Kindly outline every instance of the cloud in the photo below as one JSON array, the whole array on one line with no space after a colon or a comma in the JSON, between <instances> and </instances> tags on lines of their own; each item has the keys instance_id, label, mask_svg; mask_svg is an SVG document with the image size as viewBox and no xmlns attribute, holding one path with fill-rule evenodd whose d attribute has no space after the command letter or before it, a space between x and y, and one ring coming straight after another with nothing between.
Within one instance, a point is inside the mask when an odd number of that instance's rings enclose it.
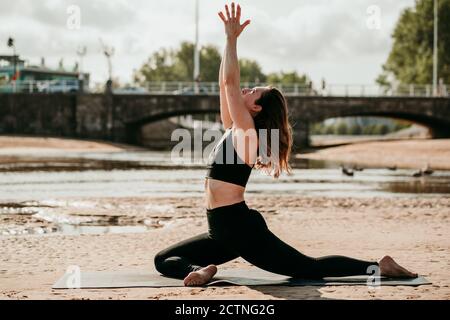
<instances>
[{"instance_id":1,"label":"cloud","mask_svg":"<svg viewBox=\"0 0 450 320\"><path fill-rule=\"evenodd\" d=\"M84 64L94 81L103 81L107 78L106 63L100 49L99 37L117 50L113 58L115 75L127 82L131 77L132 70L139 67L152 52L162 47L177 47L182 40L194 40L194 1L178 0L157 1L153 0L44 0L40 1L22 0L10 1L0 0L0 53L9 52L5 41L9 35L15 36L18 52L23 56L36 64L43 55L54 65L63 56L67 64L76 62L76 48L83 44L89 48ZM251 17L252 22L240 40L239 55L258 60L265 71L290 70L306 72L316 81L323 77L335 82L373 82L389 52L391 43L390 35L402 9L414 5L414 0L365 0L354 2L343 0L286 0L275 2L267 0L242 0L243 18ZM223 28L217 14L224 4L222 0L200 0L201 9L200 38L202 44L208 43L224 48ZM81 8L81 29L69 30L66 24L68 16L67 7L74 4ZM380 7L380 29L369 29L366 24L368 17L367 9L371 4Z\"/></svg>"}]
</instances>

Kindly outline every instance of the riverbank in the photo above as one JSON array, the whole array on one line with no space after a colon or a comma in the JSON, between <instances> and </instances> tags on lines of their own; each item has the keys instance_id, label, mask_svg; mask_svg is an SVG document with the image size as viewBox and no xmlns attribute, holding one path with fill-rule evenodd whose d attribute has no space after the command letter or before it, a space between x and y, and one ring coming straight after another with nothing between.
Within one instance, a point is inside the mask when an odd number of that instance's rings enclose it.
<instances>
[{"instance_id":1,"label":"riverbank","mask_svg":"<svg viewBox=\"0 0 450 320\"><path fill-rule=\"evenodd\" d=\"M434 170L450 170L450 139L417 139L415 140L380 141L366 141L335 147L326 148L306 153L300 153L293 156L298 159L304 159L321 160L345 164L376 168L394 168L417 169L424 168L427 164ZM0 136L0 163L15 161L30 162L29 157L42 158L69 153L77 154L98 152L103 153L112 153L132 151L148 151L148 149L124 144L70 139L37 137L4 136ZM18 158L22 154L26 154L26 158Z\"/></svg>"},{"instance_id":2,"label":"riverbank","mask_svg":"<svg viewBox=\"0 0 450 320\"><path fill-rule=\"evenodd\" d=\"M337 162L348 165L356 165L366 167L386 168L389 167L411 169L419 169L423 168L428 164L432 169L439 170L450 170L450 139L423 140L406 140L356 143L342 146L328 148L309 153L301 154L297 154L295 158L321 160Z\"/></svg>"},{"instance_id":3,"label":"riverbank","mask_svg":"<svg viewBox=\"0 0 450 320\"><path fill-rule=\"evenodd\" d=\"M102 141L80 140L73 139L46 137L32 137L10 136L0 136L0 153L6 153L11 152L16 153L21 151L28 152L32 151L43 152L52 151L77 152L117 152L121 151L144 150L145 149L128 145L115 143L110 143Z\"/></svg>"},{"instance_id":4,"label":"riverbank","mask_svg":"<svg viewBox=\"0 0 450 320\"><path fill-rule=\"evenodd\" d=\"M69 214L85 218L93 216L108 217L115 221L152 221L150 229L145 233L67 235L61 234L39 235L14 235L0 236L0 299L7 299L450 299L450 280L448 269L450 258L450 215L450 198L343 198L288 196L273 197L250 195L246 198L249 206L261 211L272 231L285 241L305 253L314 256L341 254L367 259L377 259L385 254L390 254L403 265L428 278L434 284L417 287L383 287L377 290L370 290L367 286L311 287L240 287L190 288L152 288L69 290L52 290L51 286L65 271L69 266L78 265L82 270L91 271L154 270L153 257L157 252L171 244L207 230L203 201L202 197L165 198L127 197L115 198L70 198L40 205L52 206L47 209L62 216ZM223 268L246 267L247 263L240 258L219 267ZM14 223L14 219L1 221L2 225Z\"/></svg>"}]
</instances>

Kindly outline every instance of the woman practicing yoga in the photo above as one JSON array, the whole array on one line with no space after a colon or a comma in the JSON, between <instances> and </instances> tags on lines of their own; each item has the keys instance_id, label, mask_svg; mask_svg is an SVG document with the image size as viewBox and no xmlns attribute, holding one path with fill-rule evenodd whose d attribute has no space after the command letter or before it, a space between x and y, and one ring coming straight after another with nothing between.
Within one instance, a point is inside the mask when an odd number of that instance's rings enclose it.
<instances>
[{"instance_id":1,"label":"woman practicing yoga","mask_svg":"<svg viewBox=\"0 0 450 320\"><path fill-rule=\"evenodd\" d=\"M237 54L237 40L241 33L249 24L250 20L240 23L241 7L232 3L230 8L225 5L225 13L220 12L219 16L225 25L226 46L219 73L221 118L225 133L211 154L208 163L208 170L205 184L208 227L208 232L183 241L160 252L155 256L155 268L165 276L183 279L186 286L205 285L216 273L219 265L239 257L258 267L267 271L291 277L313 279L336 276L367 275L369 266L378 266L379 275L393 277L416 277L417 275L400 266L390 257L386 256L378 261L365 261L342 256L327 256L315 258L303 254L282 241L269 230L262 215L257 210L249 209L244 200L245 187L253 167L267 171L276 178L282 172L289 172L290 168L288 162L292 144L291 129L288 119L288 111L285 98L278 89L270 87L258 87L251 89L240 89L240 73ZM261 144L263 130L266 143Z\"/></svg>"}]
</instances>

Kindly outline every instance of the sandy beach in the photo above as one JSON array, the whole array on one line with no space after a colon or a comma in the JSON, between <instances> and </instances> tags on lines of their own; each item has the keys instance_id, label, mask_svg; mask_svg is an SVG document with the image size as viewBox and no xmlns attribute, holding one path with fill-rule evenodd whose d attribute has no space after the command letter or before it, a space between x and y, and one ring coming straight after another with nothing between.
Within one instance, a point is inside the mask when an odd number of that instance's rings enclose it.
<instances>
[{"instance_id":1,"label":"sandy beach","mask_svg":"<svg viewBox=\"0 0 450 320\"><path fill-rule=\"evenodd\" d=\"M306 254L313 256L339 254L364 259L378 259L387 253L406 267L428 278L434 284L417 287L397 286L373 290L365 286L296 287L264 286L259 287L165 288L66 290L52 290L51 286L69 267L75 265L86 271L113 271L136 270L154 271L153 258L158 251L179 241L207 230L203 197L80 197L60 198L47 201L0 201L0 209L4 209L0 215L0 299L450 299L450 214L450 196L434 197L341 197L292 195L273 196L250 194L246 198L249 206L258 210L263 214L271 230L282 239ZM429 152L427 160L433 168L448 166L450 140L430 140L423 144L413 141L381 142L347 146L323 150L309 156L331 159L347 153L357 155L360 160L369 161L380 147L390 151L377 158L377 164L420 167L425 158L420 158L425 152ZM94 221L101 225L141 225L147 228L145 232L136 233L72 234L52 232L58 223L70 218L80 223ZM39 147L60 149L58 141L38 139L30 140L2 138L0 151L9 148L26 148L39 142ZM113 150L117 147L92 142L66 141L67 150ZM221 268L248 267L248 263L240 258L220 266ZM31 230L50 230L45 235ZM416 158L417 162L407 162L409 157Z\"/></svg>"},{"instance_id":2,"label":"sandy beach","mask_svg":"<svg viewBox=\"0 0 450 320\"><path fill-rule=\"evenodd\" d=\"M148 220L152 227L147 233L129 234L77 235L21 235L0 237L1 258L0 281L0 297L6 299L450 299L450 279L448 272L450 257L450 241L448 237L450 230L450 198L433 199L331 198L292 197L272 198L252 196L247 199L249 206L261 211L274 233L306 254L317 256L332 254L341 254L367 259L377 259L385 254L390 254L402 264L431 280L434 284L417 287L383 287L377 290L370 290L367 286L319 287L268 287L164 288L81 290L52 290L51 285L73 264L87 271L154 270L153 255L168 245L205 231L207 226L202 198L168 198L156 199L140 198L68 199L59 206L50 209L55 212L69 213L85 217L110 216L137 221ZM228 268L249 266L247 262L239 259L219 267ZM2 225L15 223L13 216L11 221L2 221ZM79 205L84 202L92 205Z\"/></svg>"}]
</instances>

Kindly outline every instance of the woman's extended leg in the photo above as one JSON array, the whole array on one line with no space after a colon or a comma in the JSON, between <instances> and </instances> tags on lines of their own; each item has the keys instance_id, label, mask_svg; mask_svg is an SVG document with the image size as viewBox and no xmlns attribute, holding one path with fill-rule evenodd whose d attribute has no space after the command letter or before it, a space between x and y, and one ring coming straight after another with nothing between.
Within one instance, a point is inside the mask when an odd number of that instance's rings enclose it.
<instances>
[{"instance_id":1,"label":"woman's extended leg","mask_svg":"<svg viewBox=\"0 0 450 320\"><path fill-rule=\"evenodd\" d=\"M259 212L251 209L253 217L246 227L244 232L239 232L239 236L234 236L230 243L231 247L235 250L246 260L256 266L267 271L288 276L299 278L318 278L337 276L364 275L368 273L367 267L372 266L377 266L379 263L372 261L365 261L343 256L327 256L315 258L305 255L287 244L277 237L268 229L264 219Z\"/></svg>"},{"instance_id":2,"label":"woman's extended leg","mask_svg":"<svg viewBox=\"0 0 450 320\"><path fill-rule=\"evenodd\" d=\"M166 276L182 279L186 277L192 272L200 270L204 267L212 264L217 265L230 261L238 257L238 254L235 253L224 247L217 241L211 238L209 233L204 233L197 236L182 241L163 250L156 255L154 259L156 269L161 273Z\"/></svg>"},{"instance_id":3,"label":"woman's extended leg","mask_svg":"<svg viewBox=\"0 0 450 320\"><path fill-rule=\"evenodd\" d=\"M303 278L318 279L323 277L361 275L372 274L373 270L369 273L368 266L377 266L378 262L360 260L344 256L333 255L314 258L303 254L294 248L290 246L274 235L271 231L268 230L263 233L256 235L254 239L246 242L240 249L241 255L244 259L258 267L267 271L297 278Z\"/></svg>"}]
</instances>

